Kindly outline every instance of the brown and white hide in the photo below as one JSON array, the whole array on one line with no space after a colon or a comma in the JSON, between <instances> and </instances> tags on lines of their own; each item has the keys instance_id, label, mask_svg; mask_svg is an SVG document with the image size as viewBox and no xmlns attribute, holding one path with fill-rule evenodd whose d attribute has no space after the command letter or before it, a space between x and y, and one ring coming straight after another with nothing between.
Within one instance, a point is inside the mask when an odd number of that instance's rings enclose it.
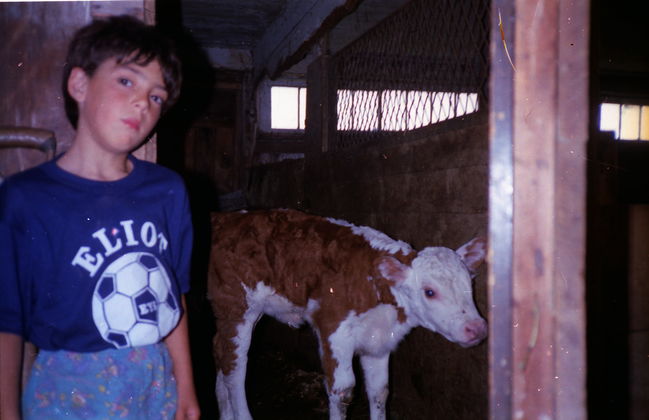
<instances>
[{"instance_id":1,"label":"brown and white hide","mask_svg":"<svg viewBox=\"0 0 649 420\"><path fill-rule=\"evenodd\" d=\"M255 323L265 314L292 326L307 322L316 332L329 400L330 419L345 419L345 407L351 399L355 380L352 367L353 356L358 353L364 373L372 420L384 419L388 387L388 361L390 353L413 327L420 326L441 334L449 340L465 347L480 343L487 334L486 322L478 313L472 298L472 274L485 257L485 240L473 239L455 251L442 247L428 247L418 252L405 242L392 239L373 228L356 226L344 221L324 218L292 210L262 211L212 214L212 243L208 289L217 324L214 348L218 369L216 390L221 419L251 420L245 393L247 355Z\"/></svg>"}]
</instances>

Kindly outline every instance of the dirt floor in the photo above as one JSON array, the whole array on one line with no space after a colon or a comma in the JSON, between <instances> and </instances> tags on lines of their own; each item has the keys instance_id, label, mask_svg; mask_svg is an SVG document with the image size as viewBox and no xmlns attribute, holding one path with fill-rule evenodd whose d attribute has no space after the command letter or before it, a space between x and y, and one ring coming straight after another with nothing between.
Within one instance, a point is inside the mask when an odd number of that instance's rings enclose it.
<instances>
[{"instance_id":1,"label":"dirt floor","mask_svg":"<svg viewBox=\"0 0 649 420\"><path fill-rule=\"evenodd\" d=\"M287 358L285 354L276 351L257 355L250 361L249 366L250 371L248 383L249 407L254 418L260 420L306 420L328 420L328 403L322 375L320 371L305 370L296 362ZM354 400L348 409L347 418L351 420L360 420L369 419L369 411L365 397L361 390L356 387Z\"/></svg>"},{"instance_id":2,"label":"dirt floor","mask_svg":"<svg viewBox=\"0 0 649 420\"><path fill-rule=\"evenodd\" d=\"M248 372L246 385L249 407L254 420L328 420L328 403L317 353L317 344L313 334L307 327L297 330L293 330L265 316L257 326L249 354ZM211 338L214 330L209 326L205 326L200 337L192 336L192 345L199 398L204 419L218 419L218 410L214 395L214 365L211 354ZM369 420L369 410L362 386L362 379L357 371L357 383L354 400L348 409L348 420Z\"/></svg>"}]
</instances>

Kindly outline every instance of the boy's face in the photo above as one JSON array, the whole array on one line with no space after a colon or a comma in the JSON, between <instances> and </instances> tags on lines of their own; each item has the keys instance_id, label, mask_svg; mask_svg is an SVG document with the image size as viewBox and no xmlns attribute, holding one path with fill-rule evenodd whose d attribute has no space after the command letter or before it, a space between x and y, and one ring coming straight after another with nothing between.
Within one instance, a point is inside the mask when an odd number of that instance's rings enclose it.
<instances>
[{"instance_id":1,"label":"boy's face","mask_svg":"<svg viewBox=\"0 0 649 420\"><path fill-rule=\"evenodd\" d=\"M136 148L151 131L159 119L162 106L168 95L164 85L162 74L157 59L144 66L133 63L121 64L113 58L105 61L97 68L93 75L89 77L81 68L73 68L68 83L68 89L72 97L77 101L79 109L79 118L77 126L77 141L83 141L89 146L94 146L97 152L107 152L113 154L125 154Z\"/></svg>"}]
</instances>

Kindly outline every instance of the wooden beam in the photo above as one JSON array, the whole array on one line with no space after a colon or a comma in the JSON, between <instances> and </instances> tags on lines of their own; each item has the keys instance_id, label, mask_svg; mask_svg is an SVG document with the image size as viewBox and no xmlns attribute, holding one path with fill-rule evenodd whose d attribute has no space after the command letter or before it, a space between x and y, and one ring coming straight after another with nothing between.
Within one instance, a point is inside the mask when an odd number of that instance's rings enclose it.
<instances>
[{"instance_id":1,"label":"wooden beam","mask_svg":"<svg viewBox=\"0 0 649 420\"><path fill-rule=\"evenodd\" d=\"M295 138L289 138L292 136L274 136L277 138L270 136L263 140L259 140L256 144L255 153L279 153L294 154L305 153L306 149L305 142L303 139L303 134L299 134L299 140L296 135Z\"/></svg>"},{"instance_id":2,"label":"wooden beam","mask_svg":"<svg viewBox=\"0 0 649 420\"><path fill-rule=\"evenodd\" d=\"M490 238L492 246L490 265L491 336L490 341L490 418L495 419L586 419L585 278L586 149L589 120L588 82L589 31L589 0L529 2L522 0L494 0L492 13L492 35L491 114ZM500 33L502 27L512 61L510 65Z\"/></svg>"},{"instance_id":3,"label":"wooden beam","mask_svg":"<svg viewBox=\"0 0 649 420\"><path fill-rule=\"evenodd\" d=\"M205 51L212 66L218 68L222 68L241 71L251 70L253 65L251 53L249 49L222 48L216 47L206 47Z\"/></svg>"},{"instance_id":4,"label":"wooden beam","mask_svg":"<svg viewBox=\"0 0 649 420\"><path fill-rule=\"evenodd\" d=\"M358 5L362 0L303 0L288 2L288 8L267 30L253 52L253 74L255 81L265 74L271 79L275 79L285 70L300 61L313 45L319 40L320 36L332 28L344 17L355 10Z\"/></svg>"},{"instance_id":5,"label":"wooden beam","mask_svg":"<svg viewBox=\"0 0 649 420\"><path fill-rule=\"evenodd\" d=\"M590 104L589 99L590 23L590 0L582 0L573 2L560 1L558 6L557 35L558 60L556 64L558 71L557 89L558 93L556 145L555 208L554 216L555 242L554 304L559 317L554 333L554 344L556 349L555 370L556 420L587 419L586 375L587 371L586 346L586 304L585 299L587 156L587 145L589 134Z\"/></svg>"},{"instance_id":6,"label":"wooden beam","mask_svg":"<svg viewBox=\"0 0 649 420\"><path fill-rule=\"evenodd\" d=\"M508 50L514 51L514 0L494 0L492 4L491 17L492 34L490 44L491 67L490 82L490 169L489 192L489 281L488 294L490 303L489 318L490 331L489 338L489 362L490 418L494 420L505 420L510 418L512 405L512 286L513 192L513 90L514 70L510 63L502 40L498 33L500 23L503 28Z\"/></svg>"},{"instance_id":7,"label":"wooden beam","mask_svg":"<svg viewBox=\"0 0 649 420\"><path fill-rule=\"evenodd\" d=\"M87 3L90 7L92 18L100 18L110 16L127 14L138 18L150 24L154 24L155 14L155 8L151 7L150 0L114 0L110 1L104 1L96 2L88 1Z\"/></svg>"}]
</instances>

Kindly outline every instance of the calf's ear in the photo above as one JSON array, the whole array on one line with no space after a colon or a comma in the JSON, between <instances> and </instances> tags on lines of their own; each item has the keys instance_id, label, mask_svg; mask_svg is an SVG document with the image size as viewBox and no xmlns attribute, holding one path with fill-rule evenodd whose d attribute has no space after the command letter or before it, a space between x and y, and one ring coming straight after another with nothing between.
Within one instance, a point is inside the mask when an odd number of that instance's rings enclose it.
<instances>
[{"instance_id":1,"label":"calf's ear","mask_svg":"<svg viewBox=\"0 0 649 420\"><path fill-rule=\"evenodd\" d=\"M383 277L394 282L395 284L399 284L405 281L408 275L409 267L403 264L394 257L387 256L383 256L376 260L376 266Z\"/></svg>"},{"instance_id":2,"label":"calf's ear","mask_svg":"<svg viewBox=\"0 0 649 420\"><path fill-rule=\"evenodd\" d=\"M461 258L469 270L472 278L476 276L478 267L481 265L485 258L487 245L486 239L482 237L478 237L471 240L456 250L456 252Z\"/></svg>"}]
</instances>

